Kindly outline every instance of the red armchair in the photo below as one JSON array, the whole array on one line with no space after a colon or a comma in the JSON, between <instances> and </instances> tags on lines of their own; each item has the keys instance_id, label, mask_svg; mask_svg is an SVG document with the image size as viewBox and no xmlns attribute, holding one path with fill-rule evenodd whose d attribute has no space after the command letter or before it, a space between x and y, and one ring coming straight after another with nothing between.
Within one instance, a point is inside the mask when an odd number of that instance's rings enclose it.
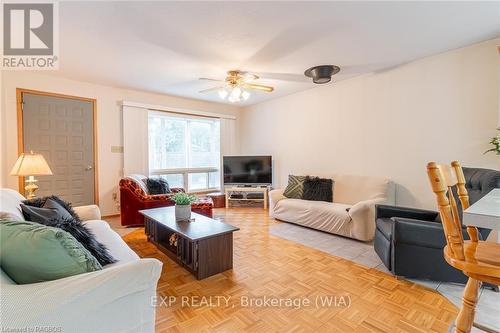
<instances>
[{"instance_id":1,"label":"red armchair","mask_svg":"<svg viewBox=\"0 0 500 333\"><path fill-rule=\"evenodd\" d=\"M142 176L141 180L140 178L135 176L132 178L125 178L121 179L119 184L120 190L120 200L121 222L122 226L144 226L144 216L138 212L144 209L156 208L176 205L171 199L172 195L178 192L184 192L184 188L171 188L172 193L155 195L149 195L144 184L140 182L147 177ZM209 217L213 216L212 210L213 206L212 200L209 198L200 198L198 201L192 204L192 211Z\"/></svg>"}]
</instances>

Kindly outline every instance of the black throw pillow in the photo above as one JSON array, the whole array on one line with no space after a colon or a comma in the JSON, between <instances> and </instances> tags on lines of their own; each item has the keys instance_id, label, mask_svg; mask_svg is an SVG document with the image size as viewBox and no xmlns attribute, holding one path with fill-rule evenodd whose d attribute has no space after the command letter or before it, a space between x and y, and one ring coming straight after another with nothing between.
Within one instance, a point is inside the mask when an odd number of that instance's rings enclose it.
<instances>
[{"instance_id":1,"label":"black throw pillow","mask_svg":"<svg viewBox=\"0 0 500 333\"><path fill-rule=\"evenodd\" d=\"M328 179L316 177L311 177L307 176L304 182L303 200L320 201L333 202L333 179Z\"/></svg>"},{"instance_id":2,"label":"black throw pillow","mask_svg":"<svg viewBox=\"0 0 500 333\"><path fill-rule=\"evenodd\" d=\"M46 222L52 219L73 219L72 215L56 202L49 198L45 203L43 207L37 207L21 204L21 209L24 216L26 220L42 224L46 224Z\"/></svg>"},{"instance_id":3,"label":"black throw pillow","mask_svg":"<svg viewBox=\"0 0 500 333\"><path fill-rule=\"evenodd\" d=\"M152 195L162 194L166 194L171 192L168 182L164 179L160 177L157 177L153 178L147 178L145 181L146 186L149 194Z\"/></svg>"},{"instance_id":4,"label":"black throw pillow","mask_svg":"<svg viewBox=\"0 0 500 333\"><path fill-rule=\"evenodd\" d=\"M59 228L69 233L89 251L99 262L102 266L116 262L105 245L97 241L94 234L83 224L81 220L68 203L55 196L39 198L29 200L25 200L21 206L24 215L27 220L53 227Z\"/></svg>"}]
</instances>

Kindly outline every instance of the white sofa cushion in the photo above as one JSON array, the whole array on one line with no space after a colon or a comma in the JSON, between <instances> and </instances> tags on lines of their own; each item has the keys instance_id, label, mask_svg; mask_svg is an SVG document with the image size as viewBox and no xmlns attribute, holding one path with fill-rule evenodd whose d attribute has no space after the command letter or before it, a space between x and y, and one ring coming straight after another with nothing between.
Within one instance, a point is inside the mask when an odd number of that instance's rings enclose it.
<instances>
[{"instance_id":1,"label":"white sofa cushion","mask_svg":"<svg viewBox=\"0 0 500 333\"><path fill-rule=\"evenodd\" d=\"M296 199L283 199L278 201L274 209L274 217L280 220L297 223L304 226L336 234L350 236L350 226L351 218L347 211L351 205L336 203L331 203L320 201L312 201Z\"/></svg>"},{"instance_id":2,"label":"white sofa cushion","mask_svg":"<svg viewBox=\"0 0 500 333\"><path fill-rule=\"evenodd\" d=\"M73 207L73 209L78 216L79 216L82 221L95 220L101 220L101 215L99 207L96 205L89 205L85 206Z\"/></svg>"},{"instance_id":3,"label":"white sofa cushion","mask_svg":"<svg viewBox=\"0 0 500 333\"><path fill-rule=\"evenodd\" d=\"M0 188L0 212L5 212L15 216L20 220L25 220L20 207L21 202L25 199L21 194L14 190L5 188Z\"/></svg>"},{"instance_id":4,"label":"white sofa cushion","mask_svg":"<svg viewBox=\"0 0 500 333\"><path fill-rule=\"evenodd\" d=\"M23 332L22 328L31 327L61 327L61 332L93 332L97 333L128 332L154 332L155 310L151 303L152 298L156 293L156 285L160 276L162 264L158 260L149 258L129 262L94 272L81 274L61 279L33 284L17 285L1 284L2 291L0 295L2 326L14 329L19 332Z\"/></svg>"},{"instance_id":5,"label":"white sofa cushion","mask_svg":"<svg viewBox=\"0 0 500 333\"><path fill-rule=\"evenodd\" d=\"M109 265L105 265L105 269L114 265L121 264L135 260L139 259L139 256L131 249L128 246L118 234L114 231L113 231L108 223L102 220L91 220L83 222L94 234L98 242L104 244L108 249L110 253L117 261L116 263Z\"/></svg>"}]
</instances>

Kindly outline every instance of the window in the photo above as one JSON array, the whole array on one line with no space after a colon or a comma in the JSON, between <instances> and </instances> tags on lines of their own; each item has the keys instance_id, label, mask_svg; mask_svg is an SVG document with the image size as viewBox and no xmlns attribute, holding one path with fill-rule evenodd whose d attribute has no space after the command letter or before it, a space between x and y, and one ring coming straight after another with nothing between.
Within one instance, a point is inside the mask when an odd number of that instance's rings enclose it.
<instances>
[{"instance_id":1,"label":"window","mask_svg":"<svg viewBox=\"0 0 500 333\"><path fill-rule=\"evenodd\" d=\"M159 175L167 180L171 187L183 187L190 192L201 191L220 188L220 123L219 119L206 118L191 116L174 115L160 112L151 112L149 116L149 166L151 175Z\"/></svg>"}]
</instances>

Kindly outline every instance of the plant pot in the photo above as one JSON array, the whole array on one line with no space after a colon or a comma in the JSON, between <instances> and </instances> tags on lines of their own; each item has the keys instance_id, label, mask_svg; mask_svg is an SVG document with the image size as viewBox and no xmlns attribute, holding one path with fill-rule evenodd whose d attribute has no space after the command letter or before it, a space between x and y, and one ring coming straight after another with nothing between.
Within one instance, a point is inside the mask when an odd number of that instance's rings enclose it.
<instances>
[{"instance_id":1,"label":"plant pot","mask_svg":"<svg viewBox=\"0 0 500 333\"><path fill-rule=\"evenodd\" d=\"M191 217L191 205L175 205L175 213L176 221L189 221Z\"/></svg>"}]
</instances>

